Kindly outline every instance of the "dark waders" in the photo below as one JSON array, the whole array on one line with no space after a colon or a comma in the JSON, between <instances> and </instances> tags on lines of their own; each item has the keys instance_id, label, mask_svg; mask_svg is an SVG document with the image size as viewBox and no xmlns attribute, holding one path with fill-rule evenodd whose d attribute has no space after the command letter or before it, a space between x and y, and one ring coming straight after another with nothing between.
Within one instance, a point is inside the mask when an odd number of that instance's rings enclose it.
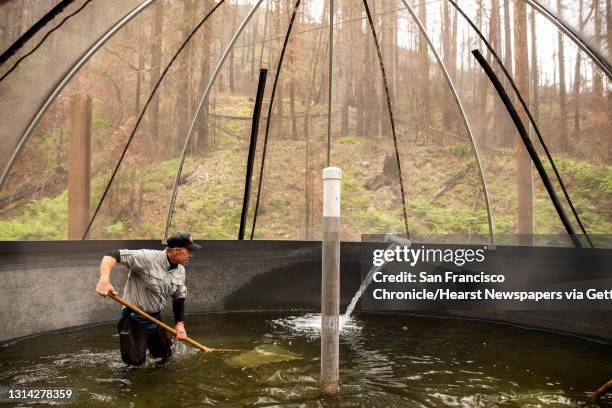
<instances>
[{"instance_id":1,"label":"dark waders","mask_svg":"<svg viewBox=\"0 0 612 408\"><path fill-rule=\"evenodd\" d=\"M127 364L136 366L141 365L145 362L147 348L152 357L165 359L172 355L171 342L166 332L162 330L155 324L127 309L123 309L117 327L119 334L122 360ZM149 314L159 320L161 320L160 312Z\"/></svg>"}]
</instances>

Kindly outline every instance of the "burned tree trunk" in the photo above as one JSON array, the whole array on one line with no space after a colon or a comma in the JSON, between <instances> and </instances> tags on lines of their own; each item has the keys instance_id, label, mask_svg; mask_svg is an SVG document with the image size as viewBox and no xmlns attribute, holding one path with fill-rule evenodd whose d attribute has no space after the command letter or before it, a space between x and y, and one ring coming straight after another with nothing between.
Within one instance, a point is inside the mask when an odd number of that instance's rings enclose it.
<instances>
[{"instance_id":1,"label":"burned tree trunk","mask_svg":"<svg viewBox=\"0 0 612 408\"><path fill-rule=\"evenodd\" d=\"M154 6L154 16L153 29L150 40L151 48L150 52L151 58L150 76L149 78L151 90L160 76L161 62L162 39L163 11L163 2L157 2ZM158 92L151 102L148 116L149 144L154 155L161 153L160 149L157 148L161 142L159 137L160 131L159 119L160 113L160 96Z\"/></svg>"},{"instance_id":2,"label":"burned tree trunk","mask_svg":"<svg viewBox=\"0 0 612 408\"><path fill-rule=\"evenodd\" d=\"M594 15L594 41L596 47L602 47L602 36L601 34L602 30L601 17L600 0L593 0L592 4ZM596 95L601 96L603 95L603 78L599 68L593 63L593 91Z\"/></svg>"},{"instance_id":3,"label":"burned tree trunk","mask_svg":"<svg viewBox=\"0 0 612 408\"><path fill-rule=\"evenodd\" d=\"M395 154L389 154L385 156L385 157L381 173L375 176L366 182L365 186L370 190L377 190L384 186L392 186L398 184L399 176L397 161Z\"/></svg>"},{"instance_id":4,"label":"burned tree trunk","mask_svg":"<svg viewBox=\"0 0 612 408\"><path fill-rule=\"evenodd\" d=\"M200 61L200 76L199 83L197 87L197 91L198 95L203 95L211 74L210 70L211 50L211 39L210 34L211 30L209 25L204 25L203 30L202 41L200 47L202 51L202 57ZM203 102L202 111L198 117L196 125L197 137L197 144L193 149L200 153L207 153L209 149L209 112L209 101L208 98ZM206 13L213 7L213 0L204 0L204 7Z\"/></svg>"},{"instance_id":5,"label":"burned tree trunk","mask_svg":"<svg viewBox=\"0 0 612 408\"><path fill-rule=\"evenodd\" d=\"M567 97L565 71L565 57L562 31L558 31L558 47L559 69L559 98L560 110L559 127L560 125L559 134L559 151L566 151L568 142L567 137L568 130L567 127ZM561 14L561 0L557 0L558 13Z\"/></svg>"},{"instance_id":6,"label":"burned tree trunk","mask_svg":"<svg viewBox=\"0 0 612 408\"><path fill-rule=\"evenodd\" d=\"M428 45L424 35L420 34L419 36L418 49L418 66L420 86L419 89L419 97L418 104L420 108L419 113L420 120L419 121L422 125L429 124L431 115L430 113L429 74L429 66ZM419 17L424 27L427 27L427 19L426 0L419 0L419 6L418 11Z\"/></svg>"},{"instance_id":7,"label":"burned tree trunk","mask_svg":"<svg viewBox=\"0 0 612 408\"><path fill-rule=\"evenodd\" d=\"M532 234L534 229L533 220L533 208L532 173L530 157L524 145L520 136L517 131L515 139L517 162L517 168L516 179L518 194L518 223L519 245L533 245L533 240ZM514 2L514 46L515 77L516 85L528 104L529 90L529 75L526 17L526 5L523 1ZM527 123L527 118L525 113L521 111L520 116L523 123Z\"/></svg>"},{"instance_id":8,"label":"burned tree trunk","mask_svg":"<svg viewBox=\"0 0 612 408\"><path fill-rule=\"evenodd\" d=\"M574 138L578 139L580 136L580 118L581 100L580 96L581 84L582 80L581 73L582 54L580 48L576 52L576 56L574 76L573 86L574 112ZM582 26L583 23L583 0L579 0L579 21Z\"/></svg>"},{"instance_id":9,"label":"burned tree trunk","mask_svg":"<svg viewBox=\"0 0 612 408\"><path fill-rule=\"evenodd\" d=\"M534 119L537 124L539 121L539 75L537 57L537 37L535 19L536 13L533 9L530 15L531 37L531 84L532 110Z\"/></svg>"}]
</instances>

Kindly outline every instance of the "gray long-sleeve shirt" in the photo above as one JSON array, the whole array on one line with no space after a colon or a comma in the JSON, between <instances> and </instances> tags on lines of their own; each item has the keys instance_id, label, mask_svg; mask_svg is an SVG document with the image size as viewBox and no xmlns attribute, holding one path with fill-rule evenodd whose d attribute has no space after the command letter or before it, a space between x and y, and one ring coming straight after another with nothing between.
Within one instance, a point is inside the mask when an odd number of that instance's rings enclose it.
<instances>
[{"instance_id":1,"label":"gray long-sleeve shirt","mask_svg":"<svg viewBox=\"0 0 612 408\"><path fill-rule=\"evenodd\" d=\"M181 264L171 270L166 252L162 250L151 250L147 249L137 250L130 250L124 249L119 251L121 264L126 265L128 269L128 276L123 295L124 299L147 312L157 312L163 309L169 296L175 298L186 298L187 290L185 283L185 269Z\"/></svg>"}]
</instances>

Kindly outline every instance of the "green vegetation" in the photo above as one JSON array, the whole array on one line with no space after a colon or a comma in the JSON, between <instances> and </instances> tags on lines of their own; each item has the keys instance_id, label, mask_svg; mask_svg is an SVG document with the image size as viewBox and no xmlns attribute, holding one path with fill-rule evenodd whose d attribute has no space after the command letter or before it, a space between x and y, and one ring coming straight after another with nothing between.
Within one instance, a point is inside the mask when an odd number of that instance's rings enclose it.
<instances>
[{"instance_id":1,"label":"green vegetation","mask_svg":"<svg viewBox=\"0 0 612 408\"><path fill-rule=\"evenodd\" d=\"M67 235L67 190L53 198L42 198L26 204L21 210L19 216L8 220L0 220L0 240L57 240L66 239Z\"/></svg>"},{"instance_id":2,"label":"green vegetation","mask_svg":"<svg viewBox=\"0 0 612 408\"><path fill-rule=\"evenodd\" d=\"M469 143L458 143L439 147L428 145L409 145L402 152L407 216L410 232L417 234L489 234L481 184ZM189 230L199 237L211 239L235 239L239 228L243 192L247 143L243 139L221 133L222 142L204 156L189 156L184 165L176 202L172 228ZM344 239L358 240L361 234L405 231L399 184L394 178L384 183L373 182L382 177L383 162L390 145L380 139L348 135L335 140L334 162L343 169L342 195ZM178 158L155 162L144 157L128 163L120 172L95 223L94 238L158 238L162 233L172 185L178 165ZM266 164L263 194L259 209L256 238L268 239L303 239L305 227L305 142L274 137L270 142ZM557 165L581 218L590 233L610 233L612 229L612 167L573 159L557 159ZM0 240L66 239L67 233L67 189L56 188L53 196L39 198L34 196L4 208L0 225ZM488 180L495 234L510 234L517 230L516 207L515 152L511 147L488 152L488 161L484 163ZM534 214L536 234L560 234L564 230L541 182L534 171ZM320 167L324 162L324 148L312 147L312 226L315 239L320 226ZM110 175L109 169L93 178L91 208L95 208ZM250 101L236 101L224 114L247 115L252 107ZM255 204L258 172L257 168L251 191L251 216ZM42 137L43 150L52 148L56 135ZM227 121L225 126L238 132L247 122ZM105 118L98 116L97 123L103 127Z\"/></svg>"},{"instance_id":3,"label":"green vegetation","mask_svg":"<svg viewBox=\"0 0 612 408\"><path fill-rule=\"evenodd\" d=\"M337 139L337 143L344 144L344 145L351 144L360 144L364 142L365 138L361 136L349 135L345 136L344 136Z\"/></svg>"},{"instance_id":4,"label":"green vegetation","mask_svg":"<svg viewBox=\"0 0 612 408\"><path fill-rule=\"evenodd\" d=\"M449 149L450 153L454 155L459 157L463 157L467 156L471 153L472 149L472 148L469 144L465 143L459 143L452 145Z\"/></svg>"},{"instance_id":5,"label":"green vegetation","mask_svg":"<svg viewBox=\"0 0 612 408\"><path fill-rule=\"evenodd\" d=\"M0 240L59 240L67 238L68 202L68 192L65 188L61 193L54 197L46 197L31 200L21 206L17 203L4 210L3 218L8 218L0 220ZM150 166L141 170L142 174L144 190L158 195L161 180L173 180L178 164L178 159L165 160L158 166ZM129 214L118 207L111 208L107 205L102 207L103 212L109 213L102 228L104 238L112 239L117 238L123 238L128 228L133 228ZM91 205L92 213L95 208L110 176L110 170L92 179ZM109 199L114 195L124 195L131 194L134 186L133 180L127 180L130 187L126 189L122 184L127 184L120 178L123 173L119 172L117 187L111 189L109 193ZM193 171L194 159L186 158L182 174L186 177ZM158 235L158 231L152 232L145 223L138 227L140 232L152 237Z\"/></svg>"},{"instance_id":6,"label":"green vegetation","mask_svg":"<svg viewBox=\"0 0 612 408\"><path fill-rule=\"evenodd\" d=\"M121 220L111 224L107 225L103 228L109 238L111 238L120 239L125 233L125 221Z\"/></svg>"},{"instance_id":7,"label":"green vegetation","mask_svg":"<svg viewBox=\"0 0 612 408\"><path fill-rule=\"evenodd\" d=\"M569 174L572 178L572 184L584 194L599 194L612 195L612 166L598 165L582 161L568 160L560 161L559 168L560 174Z\"/></svg>"},{"instance_id":8,"label":"green vegetation","mask_svg":"<svg viewBox=\"0 0 612 408\"><path fill-rule=\"evenodd\" d=\"M101 112L93 110L92 115L92 121L91 125L93 131L100 130L112 127L113 123L111 118L105 115Z\"/></svg>"}]
</instances>

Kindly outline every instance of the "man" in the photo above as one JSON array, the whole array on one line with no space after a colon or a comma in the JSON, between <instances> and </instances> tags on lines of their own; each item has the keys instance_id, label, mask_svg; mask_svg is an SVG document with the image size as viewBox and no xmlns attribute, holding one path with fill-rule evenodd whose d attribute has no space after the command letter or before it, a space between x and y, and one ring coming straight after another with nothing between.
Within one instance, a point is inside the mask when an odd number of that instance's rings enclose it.
<instances>
[{"instance_id":1,"label":"man","mask_svg":"<svg viewBox=\"0 0 612 408\"><path fill-rule=\"evenodd\" d=\"M96 291L99 295L117 294L110 281L112 269L118 262L128 267L128 277L124 290L124 299L161 321L160 313L166 303L168 297L173 296L173 312L175 321L176 339L185 339L187 336L184 323L184 308L187 291L185 284L185 267L193 256L193 251L201 249L201 245L195 244L188 233L180 232L167 238L167 248L163 250L120 250L110 251L103 257L100 268L100 276ZM123 307L118 325L121 353L124 362L131 365L140 365L144 363L147 348L153 357L165 359L172 354L170 341L165 331L153 323L128 309Z\"/></svg>"}]
</instances>

